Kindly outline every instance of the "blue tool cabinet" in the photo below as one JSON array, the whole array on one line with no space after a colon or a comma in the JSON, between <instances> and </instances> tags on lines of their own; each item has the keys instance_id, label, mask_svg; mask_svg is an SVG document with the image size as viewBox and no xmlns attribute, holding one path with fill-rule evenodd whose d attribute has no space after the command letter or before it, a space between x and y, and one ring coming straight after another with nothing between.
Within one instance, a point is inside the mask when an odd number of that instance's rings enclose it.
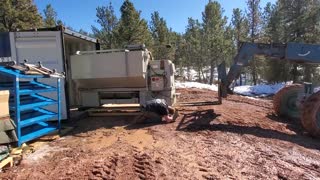
<instances>
[{"instance_id":1,"label":"blue tool cabinet","mask_svg":"<svg viewBox=\"0 0 320 180\"><path fill-rule=\"evenodd\" d=\"M10 99L9 103L10 109L10 115L16 125L16 132L18 139L18 146L26 142L58 130L60 131L61 112L60 91L60 77L52 77L45 75L27 75L22 73L21 71L0 66L0 79L6 79L6 82L0 82L0 90L10 90ZM49 78L56 81L56 86L47 85L41 80ZM51 96L53 92L56 93L56 98L49 98L43 94L50 93ZM51 106L56 106L56 108L50 108L52 109L56 109L57 113L47 108ZM58 120L56 121L50 121L52 120Z\"/></svg>"}]
</instances>

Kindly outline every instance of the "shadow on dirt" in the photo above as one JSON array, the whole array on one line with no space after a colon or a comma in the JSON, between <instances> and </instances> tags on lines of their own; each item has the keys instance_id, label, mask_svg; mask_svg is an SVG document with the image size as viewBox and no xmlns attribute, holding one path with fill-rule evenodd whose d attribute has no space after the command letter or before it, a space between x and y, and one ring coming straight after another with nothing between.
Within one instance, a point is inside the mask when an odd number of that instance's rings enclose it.
<instances>
[{"instance_id":1,"label":"shadow on dirt","mask_svg":"<svg viewBox=\"0 0 320 180\"><path fill-rule=\"evenodd\" d=\"M119 116L113 117L115 116L111 116L107 117L88 117L80 120L75 123L74 128L71 132L70 132L66 135L79 136L83 137L84 135L80 133L84 133L94 131L102 128L111 129L115 127L121 127L130 125L132 122L134 117L130 116Z\"/></svg>"},{"instance_id":2,"label":"shadow on dirt","mask_svg":"<svg viewBox=\"0 0 320 180\"><path fill-rule=\"evenodd\" d=\"M213 109L207 109L209 110L196 111L188 114L184 114L176 129L177 130L186 130L191 129L196 130L199 128L204 128L201 126L205 126L204 127L209 125L210 127L210 123L216 118L220 116L220 114L216 114Z\"/></svg>"},{"instance_id":3,"label":"shadow on dirt","mask_svg":"<svg viewBox=\"0 0 320 180\"><path fill-rule=\"evenodd\" d=\"M127 130L136 129L140 129L149 127L154 126L165 124L167 124L163 122L153 123L137 123L136 120L136 116L107 116L103 117L87 117L78 121L77 122L73 124L74 129L67 134L65 135L70 135L78 137L92 136L89 134L85 134L89 132L94 132L95 130L104 128L107 129L111 129L117 127L125 127L123 128Z\"/></svg>"},{"instance_id":4,"label":"shadow on dirt","mask_svg":"<svg viewBox=\"0 0 320 180\"><path fill-rule=\"evenodd\" d=\"M139 129L151 127L154 126L168 124L164 122L158 122L152 123L154 122L151 122L147 123L131 123L124 128L127 130Z\"/></svg>"},{"instance_id":5,"label":"shadow on dirt","mask_svg":"<svg viewBox=\"0 0 320 180\"><path fill-rule=\"evenodd\" d=\"M208 109L210 110L200 111L194 112L189 114L185 114L179 123L176 129L177 131L194 132L205 130L216 131L228 132L242 135L246 134L251 135L262 138L275 139L289 142L297 144L306 148L320 150L320 144L317 139L299 134L295 135L291 135L274 130L270 129L266 129L256 126L252 127L248 126L243 126L232 124L214 124L214 120L221 115L214 113L213 109Z\"/></svg>"},{"instance_id":6,"label":"shadow on dirt","mask_svg":"<svg viewBox=\"0 0 320 180\"><path fill-rule=\"evenodd\" d=\"M300 121L300 119L292 119L285 117L280 117L273 113L270 113L269 115L268 113L266 117L271 120L282 123L284 123L286 124L286 128L287 128L292 131L293 131L298 134L302 135L304 134L304 130Z\"/></svg>"}]
</instances>

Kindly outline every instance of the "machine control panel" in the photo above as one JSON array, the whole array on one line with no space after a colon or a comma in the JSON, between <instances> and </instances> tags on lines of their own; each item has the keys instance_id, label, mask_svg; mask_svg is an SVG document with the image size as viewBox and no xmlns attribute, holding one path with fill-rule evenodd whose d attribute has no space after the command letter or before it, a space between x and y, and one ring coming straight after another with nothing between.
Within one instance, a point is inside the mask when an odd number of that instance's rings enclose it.
<instances>
[{"instance_id":1,"label":"machine control panel","mask_svg":"<svg viewBox=\"0 0 320 180\"><path fill-rule=\"evenodd\" d=\"M164 77L162 76L152 76L151 79L151 91L163 91L164 89Z\"/></svg>"}]
</instances>

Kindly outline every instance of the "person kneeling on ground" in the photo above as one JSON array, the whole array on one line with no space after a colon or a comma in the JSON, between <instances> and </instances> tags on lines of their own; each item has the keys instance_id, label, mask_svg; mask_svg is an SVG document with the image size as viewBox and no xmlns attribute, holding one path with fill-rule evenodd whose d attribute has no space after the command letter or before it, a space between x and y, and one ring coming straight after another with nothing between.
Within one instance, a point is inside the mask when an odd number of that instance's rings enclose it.
<instances>
[{"instance_id":1,"label":"person kneeling on ground","mask_svg":"<svg viewBox=\"0 0 320 180\"><path fill-rule=\"evenodd\" d=\"M163 99L152 99L154 100L147 101L145 106L142 106L142 115L137 117L136 122L139 123L158 123L165 122L167 123L174 122L175 118L174 120L175 109L172 107L167 105L166 101Z\"/></svg>"}]
</instances>

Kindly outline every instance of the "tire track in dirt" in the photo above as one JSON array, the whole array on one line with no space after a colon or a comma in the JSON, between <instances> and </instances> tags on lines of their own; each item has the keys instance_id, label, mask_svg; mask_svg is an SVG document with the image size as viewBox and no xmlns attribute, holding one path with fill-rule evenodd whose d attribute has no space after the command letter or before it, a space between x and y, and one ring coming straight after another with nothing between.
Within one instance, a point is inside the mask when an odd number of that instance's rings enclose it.
<instances>
[{"instance_id":1,"label":"tire track in dirt","mask_svg":"<svg viewBox=\"0 0 320 180\"><path fill-rule=\"evenodd\" d=\"M89 179L94 180L98 180L102 179L107 180L111 180L116 179L117 175L116 169L118 168L118 163L119 157L118 155L114 155L110 157L109 157L106 162L98 163L95 164L93 168L89 174Z\"/></svg>"},{"instance_id":2,"label":"tire track in dirt","mask_svg":"<svg viewBox=\"0 0 320 180\"><path fill-rule=\"evenodd\" d=\"M151 162L151 157L145 153L137 153L132 157L134 157L134 161L133 164L134 170L137 176L141 179L156 179L156 177L154 171L154 166L152 160Z\"/></svg>"}]
</instances>

